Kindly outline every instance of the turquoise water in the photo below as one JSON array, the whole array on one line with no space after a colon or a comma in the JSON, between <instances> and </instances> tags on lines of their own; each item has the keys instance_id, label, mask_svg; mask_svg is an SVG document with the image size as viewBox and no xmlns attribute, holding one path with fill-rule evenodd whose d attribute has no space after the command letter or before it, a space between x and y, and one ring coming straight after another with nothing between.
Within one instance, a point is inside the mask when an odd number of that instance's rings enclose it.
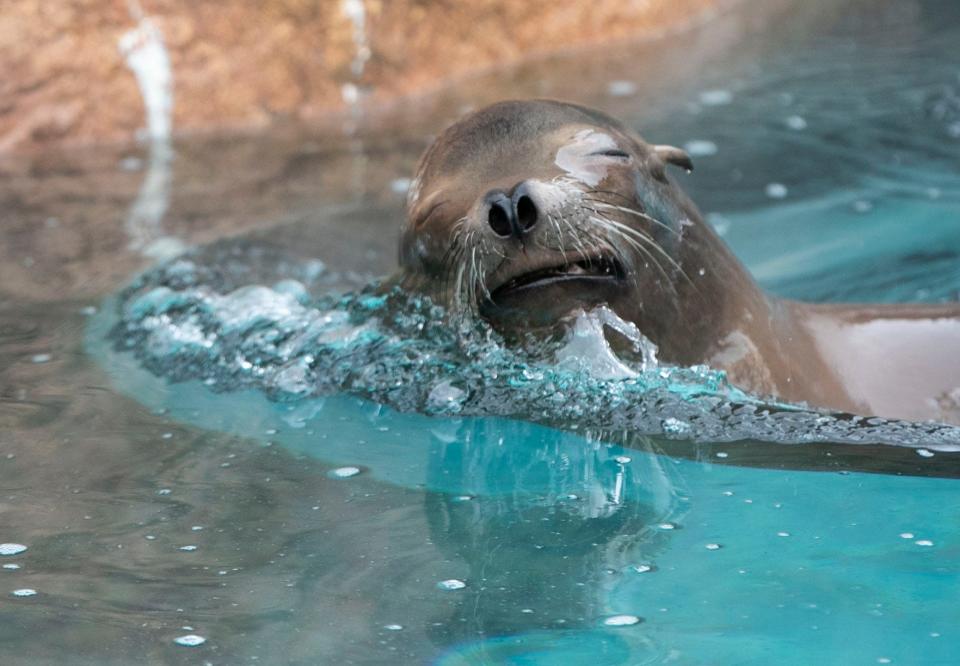
<instances>
[{"instance_id":1,"label":"turquoise water","mask_svg":"<svg viewBox=\"0 0 960 666\"><path fill-rule=\"evenodd\" d=\"M430 135L464 109L498 97L552 94L601 107L630 122L652 141L695 147L696 172L681 182L765 287L781 295L824 301L948 301L960 291L960 14L949 1L794 2L772 23L736 12L683 39L555 58L491 75L440 94L384 129L190 141L177 145L163 247L196 247L190 288L263 286L213 310L206 329L161 325L152 347L143 331L114 335L123 290L153 268L133 242L129 213L144 177L137 148L0 162L0 516L0 543L26 546L1 557L0 606L0 661L5 664L551 664L953 664L960 649L960 463L947 430L912 424L834 422L818 431L802 409L735 421L717 405L738 395L707 369L667 376L664 409L705 407L699 433L663 427L667 411L649 420L626 409L645 387L612 377L638 361L600 356L606 379L567 366L549 378L550 358L525 359L507 388L474 365L469 384L442 384L464 359L442 334L414 343L415 318L343 339L366 315L318 324L315 333L327 333L323 377L301 375L276 359L285 304L305 317L332 310L323 294L356 289L392 269L404 181ZM552 379L579 393L569 409L531 410ZM395 391L384 383L392 368L358 371L405 348L413 354ZM518 410L470 398L525 395ZM332 391L346 379L360 397ZM194 648L176 640L193 634L205 640ZM744 427L759 439L735 440Z\"/></svg>"},{"instance_id":2,"label":"turquoise water","mask_svg":"<svg viewBox=\"0 0 960 666\"><path fill-rule=\"evenodd\" d=\"M855 423L826 416L762 403L726 385L722 376L700 368L662 376L619 358L635 375L596 378L613 367L604 350L589 368L556 369L561 352L534 360L510 354L481 330L466 331L466 352L423 302L316 298L321 274L260 236L212 247L146 276L95 319L88 333L90 349L107 369L116 389L172 420L244 438L324 466L329 484L364 484L364 495L376 497L380 487L400 488L419 497L429 545L441 561L419 569L389 543L364 555L382 560L382 580L356 600L377 607L377 647L346 644L340 658L378 664L427 637L434 648L409 659L443 664L846 663L953 663L960 648L960 522L956 431L922 424ZM893 49L878 37L903 40L893 19L869 30L820 35L822 51L775 54L762 68L747 68L726 87L692 96L696 110L663 128L654 118L643 131L700 140L702 180L690 179L690 190L764 286L782 295L818 301L949 301L960 290L960 150L950 94L960 83L960 69L937 57L958 33L931 28L926 39ZM905 90L895 68L928 68ZM354 530L391 507L374 500ZM228 254L236 264L227 272L216 269ZM758 407L747 416L725 406ZM325 634L321 626L299 625L299 630ZM830 58L856 52L841 66Z\"/></svg>"},{"instance_id":3,"label":"turquoise water","mask_svg":"<svg viewBox=\"0 0 960 666\"><path fill-rule=\"evenodd\" d=\"M439 659L440 664L510 663L514 664L767 663L878 663L951 663L958 649L960 518L955 510L956 480L874 474L806 472L738 468L662 455L652 440L642 449L613 446L555 430L511 420L434 418L398 413L358 399L337 397L286 404L267 401L259 391L216 396L198 382L170 388L147 372L119 359L111 372L146 404L191 424L264 440L350 473L352 467L380 482L421 492L432 543L451 558L420 580L408 603L433 607L444 594L453 598L435 631L439 644L453 644ZM403 632L432 628L405 624L416 609L381 619L404 627L388 644L403 644ZM609 628L603 622L623 614L643 619L637 625ZM435 584L452 579L466 583L462 590L436 591ZM403 553L376 553L403 566ZM379 594L392 597L388 580Z\"/></svg>"}]
</instances>

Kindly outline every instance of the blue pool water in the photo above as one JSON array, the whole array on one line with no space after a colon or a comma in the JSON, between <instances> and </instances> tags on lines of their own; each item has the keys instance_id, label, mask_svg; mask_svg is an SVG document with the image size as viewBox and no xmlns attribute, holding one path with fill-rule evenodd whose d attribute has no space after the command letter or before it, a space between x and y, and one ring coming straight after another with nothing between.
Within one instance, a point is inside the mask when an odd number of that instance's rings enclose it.
<instances>
[{"instance_id":1,"label":"blue pool water","mask_svg":"<svg viewBox=\"0 0 960 666\"><path fill-rule=\"evenodd\" d=\"M370 602L399 595L404 611L378 615L383 649L403 650L409 633L426 632L436 649L428 659L440 664L845 663L951 663L960 648L960 583L957 478L960 467L957 430L907 424L845 430L846 420L820 431L823 415L787 412L789 428L763 413L754 421L735 418L712 403L693 421L687 406L704 398L752 404L716 374L701 370L656 384L660 369L598 383L590 373L610 359L595 359L592 369L564 373L547 363L527 363L494 344L457 358L426 305L401 301L406 320L389 329L381 298L315 303L311 272L261 236L208 249L146 276L95 320L88 334L93 352L107 367L116 388L175 421L244 437L329 466L329 483L352 484L360 477L420 495L431 545L443 556L440 564L419 574L412 593L388 577ZM898 65L886 49L828 34L824 51L863 53L839 71L820 53L773 57L766 67L744 71L733 86L700 94L689 117L643 131L696 137L707 184L690 179L692 193L765 286L782 295L819 301L955 300L960 284L960 183L952 117L927 111L945 92L920 80L904 91L902 76L873 76ZM387 545L375 554L390 568L404 568L404 555ZM960 84L960 71L945 62L926 77ZM934 34L923 49L946 48L946 36ZM217 269L227 255L239 265L227 275ZM640 403L646 420L622 416ZM725 200L730 187L742 193L735 203ZM551 411L553 392L565 398Z\"/></svg>"},{"instance_id":2,"label":"blue pool water","mask_svg":"<svg viewBox=\"0 0 960 666\"><path fill-rule=\"evenodd\" d=\"M687 38L541 61L456 86L383 128L374 124L350 136L306 133L178 144L164 235L196 250L191 268L163 266L223 293L259 285L202 327L158 325L153 341L137 327L149 310L129 312L127 286L158 275L131 242L128 215L144 173L129 170L130 153L44 156L22 164L0 163L4 223L0 228L0 541L27 547L0 557L0 594L0 660L5 664L67 663L472 664L953 664L960 649L960 461L949 431L916 424L865 424L873 438L856 444L843 422L828 433L805 429L815 414L779 411L789 430L763 417L747 423L755 439L722 436L743 424L711 406L701 415L714 439L662 428L666 415L603 426L626 407L607 393L619 384L567 369L565 390L579 390L581 413L506 412L463 399L508 390L474 368L475 385L444 384L440 371L457 374L457 358L410 366L405 385L388 391L382 370L358 374L375 359L377 331L334 320L325 348L330 370L343 370L352 349L365 355L347 374L311 378L275 362L276 338L227 334L253 315L282 323L284 297L315 316L318 296L357 289L392 269L404 181L429 136L467 107L506 96L561 96L604 108L634 125L653 142L689 145L698 169L681 182L766 288L784 296L821 301L950 301L960 289L960 12L951 1L819 2L790 3L772 24L736 12ZM682 373L666 387L697 388L697 399L746 400L709 372ZM548 362L540 359L513 395L539 396ZM415 371L428 371L429 385L417 386ZM336 391L346 375L355 394ZM690 405L673 391L670 408ZM116 332L124 315L134 328Z\"/></svg>"}]
</instances>

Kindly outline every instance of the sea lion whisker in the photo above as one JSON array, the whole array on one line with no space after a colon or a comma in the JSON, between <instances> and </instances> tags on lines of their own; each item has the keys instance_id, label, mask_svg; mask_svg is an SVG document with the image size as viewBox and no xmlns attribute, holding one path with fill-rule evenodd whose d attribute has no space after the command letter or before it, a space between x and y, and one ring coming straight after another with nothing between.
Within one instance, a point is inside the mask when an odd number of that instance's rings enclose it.
<instances>
[{"instance_id":1,"label":"sea lion whisker","mask_svg":"<svg viewBox=\"0 0 960 666\"><path fill-rule=\"evenodd\" d=\"M582 255L587 255L587 249L583 243L583 235L573 223L568 219L567 215L561 215L561 219L567 226L570 230L575 249Z\"/></svg>"},{"instance_id":2,"label":"sea lion whisker","mask_svg":"<svg viewBox=\"0 0 960 666\"><path fill-rule=\"evenodd\" d=\"M636 209L609 203L599 199L591 199L587 198L587 200L593 202L598 206L603 207L637 216L659 226L668 232L679 237L680 232L661 221L643 212Z\"/></svg>"},{"instance_id":3,"label":"sea lion whisker","mask_svg":"<svg viewBox=\"0 0 960 666\"><path fill-rule=\"evenodd\" d=\"M666 281L670 284L669 275L666 270L657 257L650 252L649 247L641 243L636 239L625 233L621 230L608 225L609 221L594 217L589 218L593 221L609 235L619 239L630 246L639 254L647 259L653 265Z\"/></svg>"},{"instance_id":4,"label":"sea lion whisker","mask_svg":"<svg viewBox=\"0 0 960 666\"><path fill-rule=\"evenodd\" d=\"M598 218L591 216L594 223L603 228L609 234L620 239L632 247L654 267L663 279L666 286L676 295L676 286L662 262L658 257L663 256L671 261L671 266L686 277L685 273L679 267L656 243L645 234L638 232L634 229L604 217ZM651 252L651 248L659 251L660 255L655 255Z\"/></svg>"},{"instance_id":5,"label":"sea lion whisker","mask_svg":"<svg viewBox=\"0 0 960 666\"><path fill-rule=\"evenodd\" d=\"M548 219L557 236L557 244L559 252L565 254L566 250L562 230L554 214L548 213Z\"/></svg>"},{"instance_id":6,"label":"sea lion whisker","mask_svg":"<svg viewBox=\"0 0 960 666\"><path fill-rule=\"evenodd\" d=\"M608 218L604 216L603 219L606 223L616 228L623 233L632 235L638 240L654 250L661 256L692 285L692 281L676 260L648 235L624 224Z\"/></svg>"}]
</instances>

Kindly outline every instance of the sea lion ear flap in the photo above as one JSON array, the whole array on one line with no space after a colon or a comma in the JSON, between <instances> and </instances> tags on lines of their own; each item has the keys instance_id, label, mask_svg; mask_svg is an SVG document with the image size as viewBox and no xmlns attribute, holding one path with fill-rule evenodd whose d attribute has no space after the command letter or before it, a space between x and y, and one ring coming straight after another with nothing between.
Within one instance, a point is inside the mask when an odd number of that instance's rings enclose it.
<instances>
[{"instance_id":1,"label":"sea lion ear flap","mask_svg":"<svg viewBox=\"0 0 960 666\"><path fill-rule=\"evenodd\" d=\"M691 158L687 152L679 148L666 145L657 145L653 147L655 152L664 162L678 166L691 173L694 168Z\"/></svg>"}]
</instances>

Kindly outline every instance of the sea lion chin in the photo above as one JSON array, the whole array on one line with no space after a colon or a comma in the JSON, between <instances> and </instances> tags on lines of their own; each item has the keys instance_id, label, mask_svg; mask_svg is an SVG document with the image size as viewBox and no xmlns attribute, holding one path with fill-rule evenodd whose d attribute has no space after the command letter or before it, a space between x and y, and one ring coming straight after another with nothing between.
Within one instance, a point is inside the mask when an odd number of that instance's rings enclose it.
<instances>
[{"instance_id":1,"label":"sea lion chin","mask_svg":"<svg viewBox=\"0 0 960 666\"><path fill-rule=\"evenodd\" d=\"M957 394L960 383L960 305L843 307L808 305L766 295L666 172L671 165L692 172L691 158L678 148L647 143L622 123L596 110L552 100L501 101L466 116L440 134L421 159L408 195L407 214L400 238L400 271L392 283L430 296L453 316L479 315L502 331L550 329L572 312L604 304L658 345L660 361L680 365L706 364L726 371L732 383L754 393L852 413L955 422L960 415L943 408L937 396ZM870 333L896 327L897 338ZM926 352L905 356L906 342ZM877 365L896 369L878 376ZM843 363L836 363L837 349L843 349ZM866 335L871 345L855 344Z\"/></svg>"}]
</instances>

